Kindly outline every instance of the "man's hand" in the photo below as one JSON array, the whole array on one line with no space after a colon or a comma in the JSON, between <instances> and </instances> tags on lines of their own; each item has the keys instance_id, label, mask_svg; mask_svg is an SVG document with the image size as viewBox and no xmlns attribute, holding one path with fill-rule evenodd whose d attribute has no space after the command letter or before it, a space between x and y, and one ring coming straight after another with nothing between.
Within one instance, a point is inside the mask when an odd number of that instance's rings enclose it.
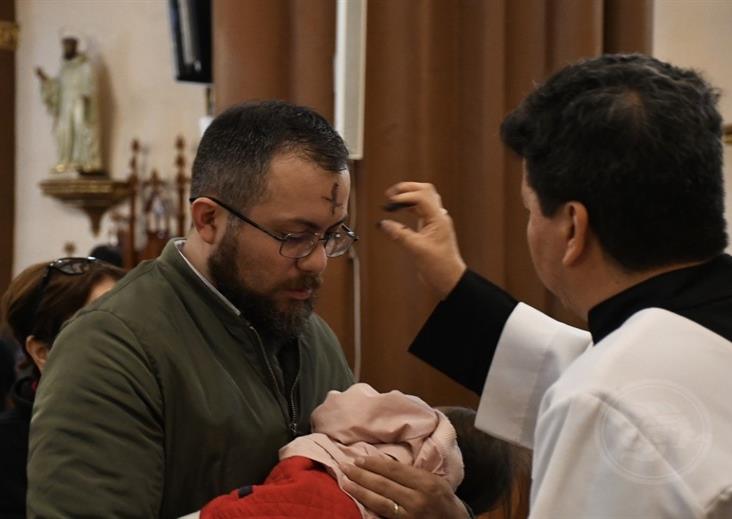
<instances>
[{"instance_id":1,"label":"man's hand","mask_svg":"<svg viewBox=\"0 0 732 519\"><path fill-rule=\"evenodd\" d=\"M367 457L356 461L356 466L344 465L342 469L350 481L345 481L342 488L366 507L384 518L393 519L465 519L470 516L464 505L455 495L447 482L441 477L424 470L405 465L396 461L379 457Z\"/></svg>"},{"instance_id":2,"label":"man's hand","mask_svg":"<svg viewBox=\"0 0 732 519\"><path fill-rule=\"evenodd\" d=\"M459 251L451 217L442 206L440 196L432 184L412 182L401 182L389 188L385 194L390 203L405 207L419 217L418 229L414 230L392 220L382 220L378 225L391 239L400 245L412 256L418 271L424 282L436 291L442 299L455 287L467 267Z\"/></svg>"}]
</instances>

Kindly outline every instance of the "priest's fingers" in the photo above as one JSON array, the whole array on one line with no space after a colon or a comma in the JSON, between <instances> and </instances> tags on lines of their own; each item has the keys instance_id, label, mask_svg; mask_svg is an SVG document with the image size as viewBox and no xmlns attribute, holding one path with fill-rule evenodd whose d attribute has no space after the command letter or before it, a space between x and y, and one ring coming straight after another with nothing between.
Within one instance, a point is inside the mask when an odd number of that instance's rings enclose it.
<instances>
[{"instance_id":1,"label":"priest's fingers","mask_svg":"<svg viewBox=\"0 0 732 519\"><path fill-rule=\"evenodd\" d=\"M451 216L442 208L440 198L433 185L410 182L403 182L388 189L387 194L391 204L396 204L420 216L416 231L392 220L382 220L378 226L394 241L411 256L420 278L442 298L446 297L458 282L466 267L459 250Z\"/></svg>"},{"instance_id":2,"label":"priest's fingers","mask_svg":"<svg viewBox=\"0 0 732 519\"><path fill-rule=\"evenodd\" d=\"M422 219L427 220L439 218L448 212L443 208L441 197L433 185L428 183L408 182L401 182L388 188L385 193L388 203L384 206L384 210L391 211L408 208L412 212Z\"/></svg>"},{"instance_id":3,"label":"priest's fingers","mask_svg":"<svg viewBox=\"0 0 732 519\"><path fill-rule=\"evenodd\" d=\"M385 517L433 519L464 519L468 514L463 504L454 494L448 483L441 477L424 470L413 467L391 460L378 457L369 457L362 460L357 460L357 466L344 467L344 471L351 481L344 484L344 489L368 508Z\"/></svg>"}]
</instances>

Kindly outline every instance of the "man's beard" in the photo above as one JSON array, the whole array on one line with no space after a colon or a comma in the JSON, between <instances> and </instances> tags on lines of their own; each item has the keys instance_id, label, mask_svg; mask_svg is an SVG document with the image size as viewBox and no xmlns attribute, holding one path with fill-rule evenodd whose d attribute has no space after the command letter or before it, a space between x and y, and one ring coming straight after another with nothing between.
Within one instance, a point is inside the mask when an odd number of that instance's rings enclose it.
<instances>
[{"instance_id":1,"label":"man's beard","mask_svg":"<svg viewBox=\"0 0 732 519\"><path fill-rule=\"evenodd\" d=\"M250 321L261 334L274 341L289 341L301 335L313 310L317 289L321 284L321 277L304 275L297 279L284 284L279 289L285 290L312 289L314 294L306 300L291 300L286 309L280 309L273 298L253 291L240 276L239 259L239 249L235 231L236 227L229 227L219 246L208 259L208 269L215 287L235 306L241 311L243 317Z\"/></svg>"}]
</instances>

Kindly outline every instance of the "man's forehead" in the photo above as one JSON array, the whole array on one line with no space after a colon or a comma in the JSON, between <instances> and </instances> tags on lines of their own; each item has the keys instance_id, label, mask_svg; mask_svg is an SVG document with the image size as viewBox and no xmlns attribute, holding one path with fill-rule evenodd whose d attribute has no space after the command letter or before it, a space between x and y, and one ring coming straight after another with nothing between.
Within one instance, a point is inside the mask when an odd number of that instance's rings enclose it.
<instances>
[{"instance_id":1,"label":"man's forehead","mask_svg":"<svg viewBox=\"0 0 732 519\"><path fill-rule=\"evenodd\" d=\"M342 186L336 181L334 181L331 188L330 196L325 196L321 195L321 198L330 204L331 211L331 215L335 215L338 208L344 207L345 201L347 197L347 193L340 193Z\"/></svg>"},{"instance_id":2,"label":"man's forehead","mask_svg":"<svg viewBox=\"0 0 732 519\"><path fill-rule=\"evenodd\" d=\"M257 213L269 213L265 217L279 224L296 224L317 229L329 228L345 220L348 212L348 200L350 189L350 175L347 169L337 172L327 171L313 161L305 159L301 156L281 156L272 164L269 172L265 197L251 209Z\"/></svg>"},{"instance_id":3,"label":"man's forehead","mask_svg":"<svg viewBox=\"0 0 732 519\"><path fill-rule=\"evenodd\" d=\"M283 189L291 193L293 189L325 188L330 192L333 188L336 184L341 192L346 191L350 188L350 173L347 168L340 171L330 171L325 169L316 162L311 160L305 160L298 156L289 156L278 156L271 162L266 176L266 184L269 189Z\"/></svg>"}]
</instances>

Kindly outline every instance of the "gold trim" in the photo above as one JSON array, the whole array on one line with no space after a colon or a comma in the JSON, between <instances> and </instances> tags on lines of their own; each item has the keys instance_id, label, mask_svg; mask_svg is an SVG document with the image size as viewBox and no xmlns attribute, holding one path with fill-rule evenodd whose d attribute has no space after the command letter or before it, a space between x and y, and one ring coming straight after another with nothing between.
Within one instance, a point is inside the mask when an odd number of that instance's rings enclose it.
<instances>
[{"instance_id":1,"label":"gold trim","mask_svg":"<svg viewBox=\"0 0 732 519\"><path fill-rule=\"evenodd\" d=\"M10 21L0 20L0 50L16 51L19 37L19 28L18 24Z\"/></svg>"},{"instance_id":2,"label":"gold trim","mask_svg":"<svg viewBox=\"0 0 732 519\"><path fill-rule=\"evenodd\" d=\"M43 181L39 184L44 194L52 197L62 202L81 209L86 212L90 219L94 236L99 235L101 216L112 207L130 196L131 190L129 182L113 180L107 177L85 179L50 179Z\"/></svg>"}]
</instances>

